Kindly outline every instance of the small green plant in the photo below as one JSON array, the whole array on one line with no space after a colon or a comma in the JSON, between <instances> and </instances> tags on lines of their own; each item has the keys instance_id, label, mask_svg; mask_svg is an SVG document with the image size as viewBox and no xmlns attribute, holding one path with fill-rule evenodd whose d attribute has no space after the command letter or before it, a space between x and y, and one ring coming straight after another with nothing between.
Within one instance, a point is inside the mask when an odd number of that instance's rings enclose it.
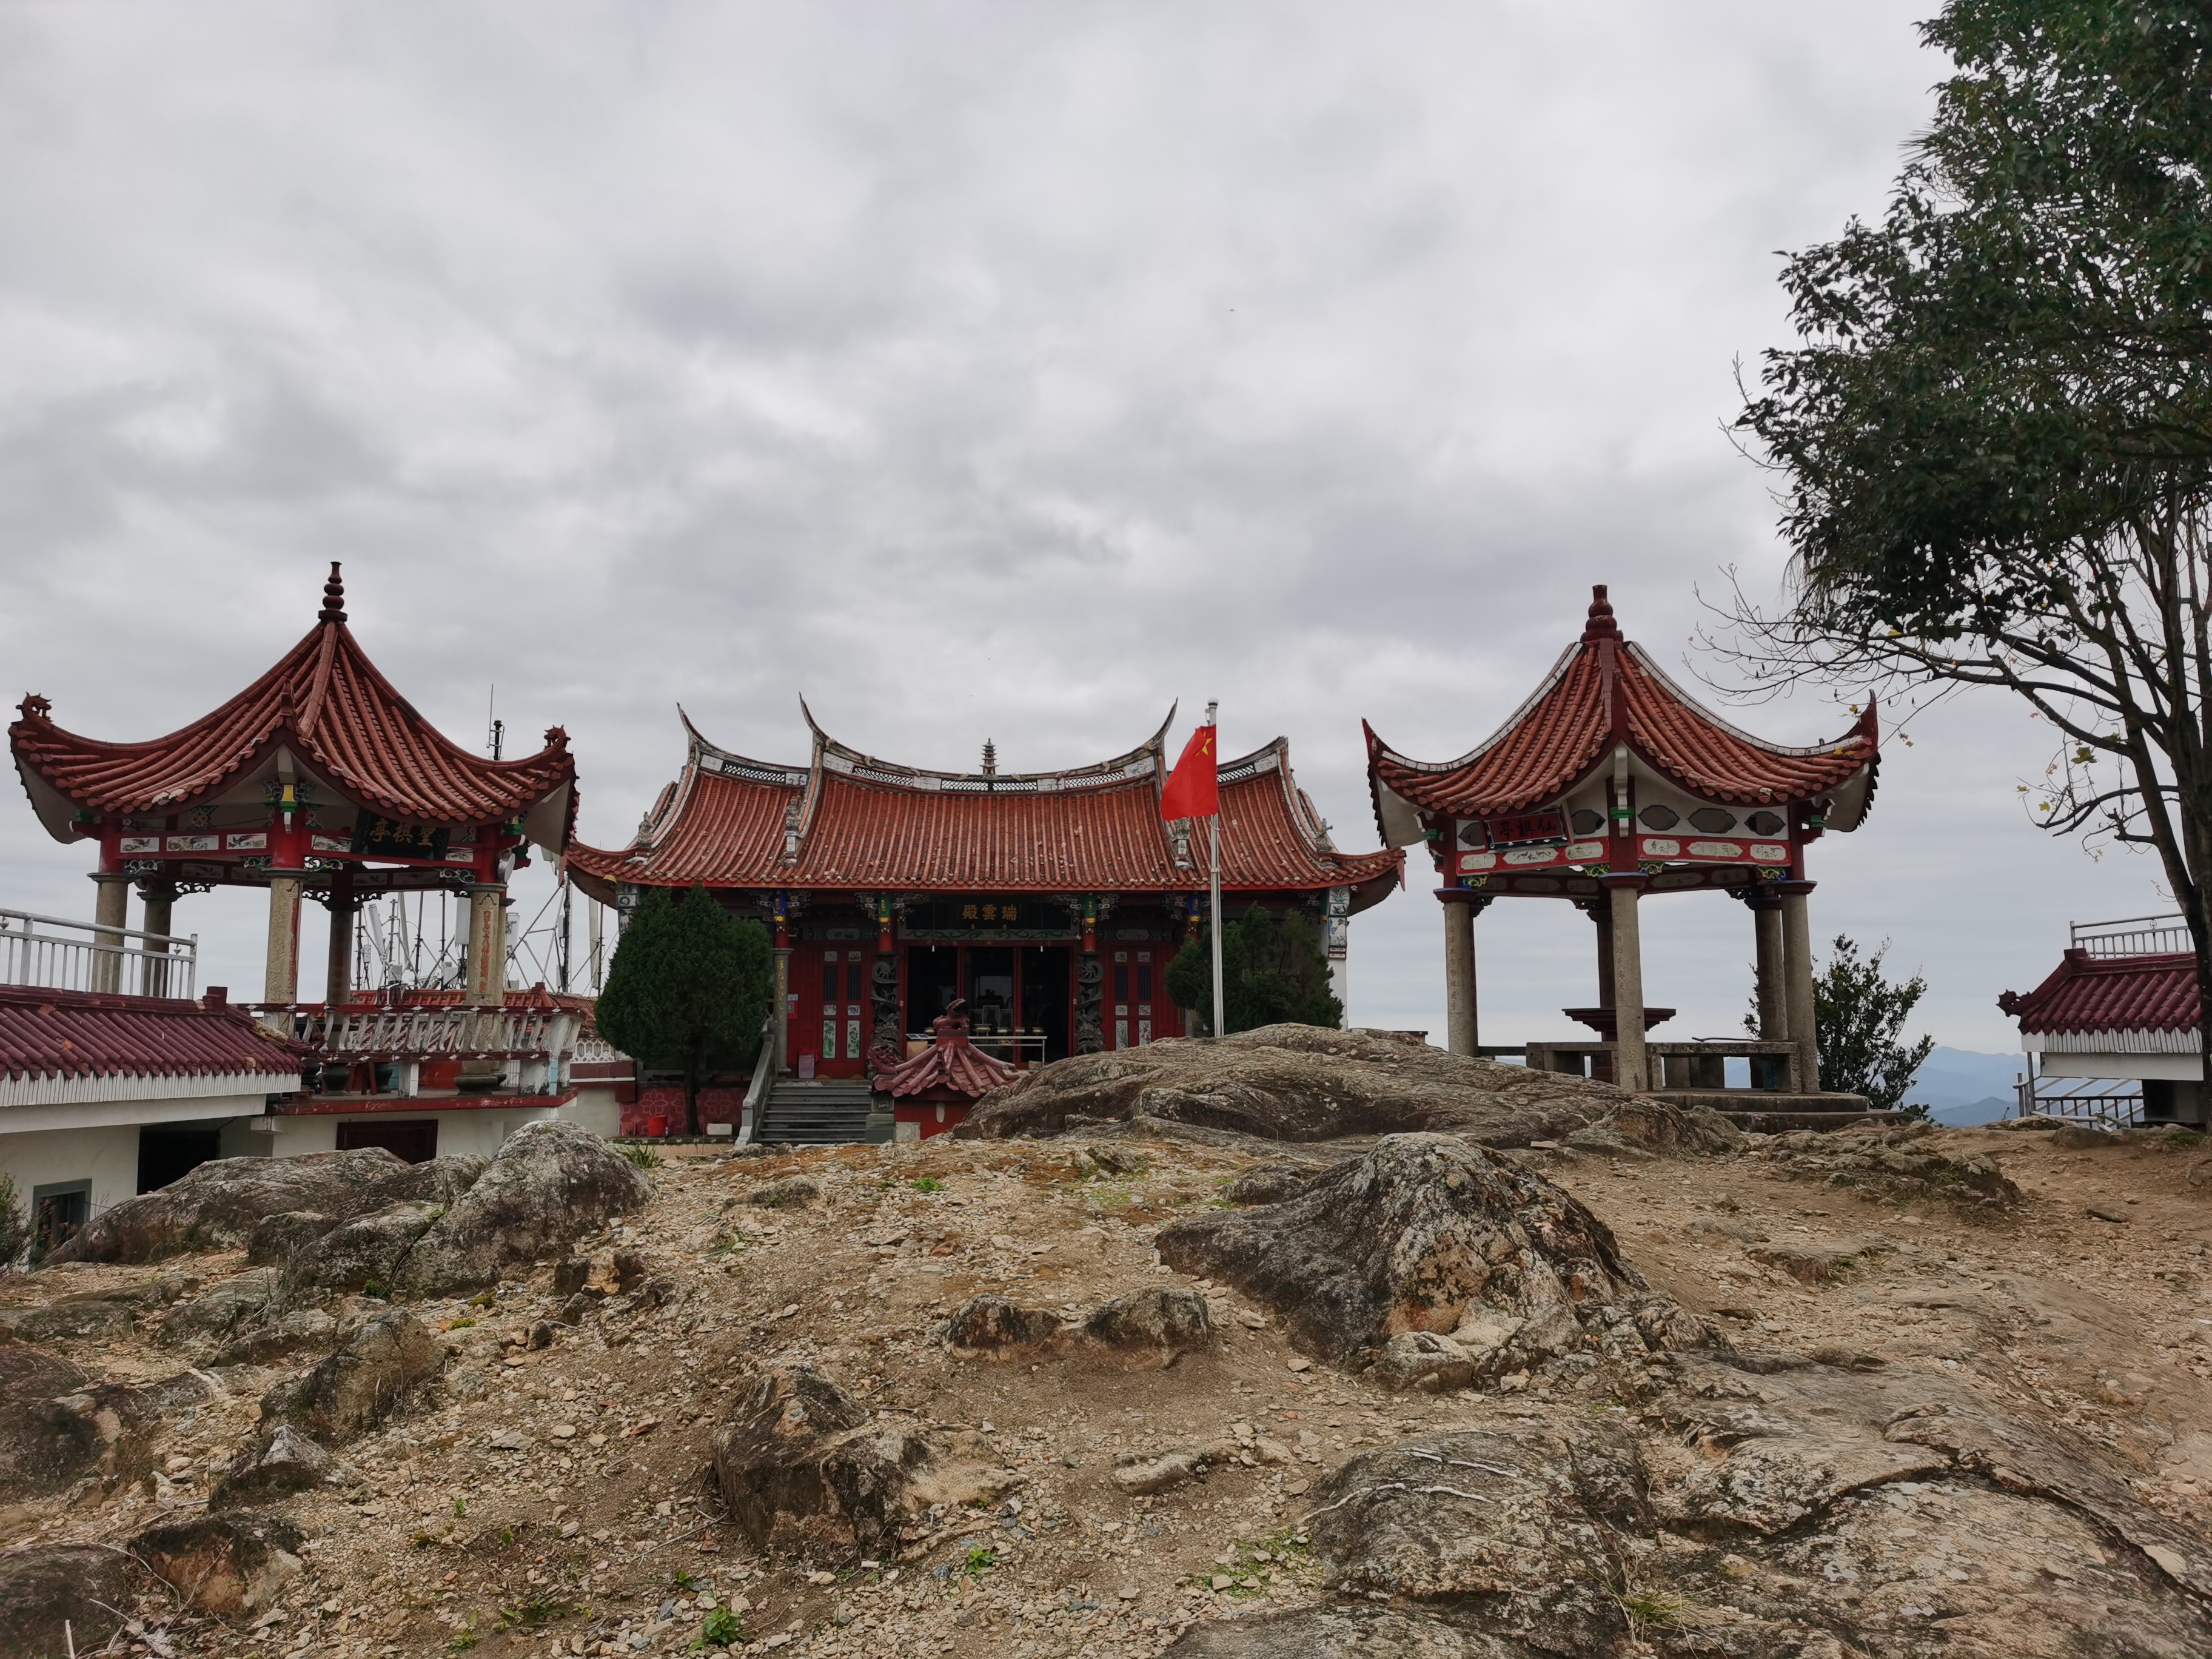
<instances>
[{"instance_id":1,"label":"small green plant","mask_svg":"<svg viewBox=\"0 0 2212 1659\"><path fill-rule=\"evenodd\" d=\"M470 1299L469 1305L489 1310L494 1305L495 1298L495 1291L487 1289Z\"/></svg>"},{"instance_id":2,"label":"small green plant","mask_svg":"<svg viewBox=\"0 0 2212 1659\"><path fill-rule=\"evenodd\" d=\"M418 1529L411 1534L410 1544L412 1547L419 1550L434 1547L440 1540L427 1530Z\"/></svg>"},{"instance_id":3,"label":"small green plant","mask_svg":"<svg viewBox=\"0 0 2212 1659\"><path fill-rule=\"evenodd\" d=\"M457 1496L453 1501L453 1513L458 1517L465 1517L467 1512L465 1501L461 1497Z\"/></svg>"},{"instance_id":4,"label":"small green plant","mask_svg":"<svg viewBox=\"0 0 2212 1659\"><path fill-rule=\"evenodd\" d=\"M512 1525L501 1526L499 1534L500 1544L503 1547L511 1547L514 1541L515 1531Z\"/></svg>"},{"instance_id":5,"label":"small green plant","mask_svg":"<svg viewBox=\"0 0 2212 1659\"><path fill-rule=\"evenodd\" d=\"M963 1575L971 1577L980 1577L1000 1564L1000 1558L994 1549L986 1545L975 1544L969 1548L959 1569Z\"/></svg>"},{"instance_id":6,"label":"small green plant","mask_svg":"<svg viewBox=\"0 0 2212 1659\"><path fill-rule=\"evenodd\" d=\"M513 1629L534 1629L558 1620L586 1613L589 1610L580 1604L563 1601L535 1601L501 1609L496 1628L500 1632Z\"/></svg>"},{"instance_id":7,"label":"small green plant","mask_svg":"<svg viewBox=\"0 0 2212 1659\"><path fill-rule=\"evenodd\" d=\"M482 1637L470 1626L464 1626L455 1633L449 1646L457 1652L465 1652L473 1649L480 1643Z\"/></svg>"},{"instance_id":8,"label":"small green plant","mask_svg":"<svg viewBox=\"0 0 2212 1659\"><path fill-rule=\"evenodd\" d=\"M702 1644L708 1647L727 1648L738 1645L745 1640L743 1626L737 1614L728 1607L716 1607L706 1615L702 1626Z\"/></svg>"},{"instance_id":9,"label":"small green plant","mask_svg":"<svg viewBox=\"0 0 2212 1659\"><path fill-rule=\"evenodd\" d=\"M935 1193L945 1190L945 1183L933 1176L924 1176L915 1179L909 1183L913 1190L924 1193Z\"/></svg>"},{"instance_id":10,"label":"small green plant","mask_svg":"<svg viewBox=\"0 0 2212 1659\"><path fill-rule=\"evenodd\" d=\"M1635 1591L1621 1598L1620 1604L1632 1627L1638 1629L1672 1626L1680 1620L1684 1606L1680 1599L1649 1589Z\"/></svg>"},{"instance_id":11,"label":"small green plant","mask_svg":"<svg viewBox=\"0 0 2212 1659\"><path fill-rule=\"evenodd\" d=\"M379 1280L372 1278L364 1281L362 1287L362 1294L366 1297L382 1300L384 1295L384 1288Z\"/></svg>"},{"instance_id":12,"label":"small green plant","mask_svg":"<svg viewBox=\"0 0 2212 1659\"><path fill-rule=\"evenodd\" d=\"M672 1583L675 1587L682 1589L690 1590L696 1582L688 1571L678 1569L672 1574Z\"/></svg>"},{"instance_id":13,"label":"small green plant","mask_svg":"<svg viewBox=\"0 0 2212 1659\"><path fill-rule=\"evenodd\" d=\"M448 1329L459 1329L471 1328L477 1325L477 1322L473 1316L464 1316L453 1320L448 1326Z\"/></svg>"},{"instance_id":14,"label":"small green plant","mask_svg":"<svg viewBox=\"0 0 2212 1659\"><path fill-rule=\"evenodd\" d=\"M652 1148L639 1144L626 1144L617 1147L621 1155L641 1170L653 1170L661 1167L661 1159Z\"/></svg>"}]
</instances>

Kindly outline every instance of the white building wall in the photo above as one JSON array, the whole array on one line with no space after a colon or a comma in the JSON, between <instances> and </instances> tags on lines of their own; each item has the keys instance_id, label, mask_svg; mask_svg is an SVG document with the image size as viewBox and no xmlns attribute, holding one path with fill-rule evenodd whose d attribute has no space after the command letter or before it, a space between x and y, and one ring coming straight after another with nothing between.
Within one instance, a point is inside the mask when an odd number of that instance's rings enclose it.
<instances>
[{"instance_id":1,"label":"white building wall","mask_svg":"<svg viewBox=\"0 0 2212 1659\"><path fill-rule=\"evenodd\" d=\"M438 1124L437 1151L439 1156L491 1156L508 1136L525 1123L550 1120L557 1115L552 1109L475 1109L444 1112L397 1111L354 1114L318 1114L277 1117L275 1133L253 1133L252 1139L269 1142L265 1155L295 1157L335 1152L339 1124L434 1121Z\"/></svg>"},{"instance_id":2,"label":"white building wall","mask_svg":"<svg viewBox=\"0 0 2212 1659\"><path fill-rule=\"evenodd\" d=\"M136 1194L138 1164L138 1127L136 1123L0 1133L0 1170L10 1177L27 1219L36 1188L90 1181L89 1210L94 1215Z\"/></svg>"}]
</instances>

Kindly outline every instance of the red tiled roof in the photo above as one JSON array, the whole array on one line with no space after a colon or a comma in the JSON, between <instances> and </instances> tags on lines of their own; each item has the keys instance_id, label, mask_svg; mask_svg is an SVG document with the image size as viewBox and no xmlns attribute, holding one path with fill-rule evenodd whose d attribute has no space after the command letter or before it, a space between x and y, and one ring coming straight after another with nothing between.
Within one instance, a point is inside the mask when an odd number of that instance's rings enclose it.
<instances>
[{"instance_id":1,"label":"red tiled roof","mask_svg":"<svg viewBox=\"0 0 2212 1659\"><path fill-rule=\"evenodd\" d=\"M2007 991L1999 999L2000 1008L2018 1018L2024 1036L2135 1031L2195 1031L2199 1021L2199 1001L2193 957L2182 953L2098 959L2078 949L2068 949L2057 969L2033 991L2025 994Z\"/></svg>"},{"instance_id":2,"label":"red tiled roof","mask_svg":"<svg viewBox=\"0 0 2212 1659\"><path fill-rule=\"evenodd\" d=\"M54 725L45 697L27 696L9 732L19 773L58 840L98 832L70 823L71 811L46 810L59 805L124 816L173 813L226 791L282 744L361 806L416 823L465 826L525 816L548 804L555 812L533 828L533 837L559 850L574 823L575 765L559 727L547 732L547 748L528 758L495 762L460 749L428 723L372 664L347 628L337 565L333 563L318 623L290 652L252 684L210 714L161 738L115 744L80 736Z\"/></svg>"},{"instance_id":3,"label":"red tiled roof","mask_svg":"<svg viewBox=\"0 0 2212 1659\"><path fill-rule=\"evenodd\" d=\"M0 1074L15 1079L254 1073L269 1077L272 1086L295 1087L304 1048L274 1036L238 1009L183 1000L90 994L20 986L0 986Z\"/></svg>"},{"instance_id":4,"label":"red tiled roof","mask_svg":"<svg viewBox=\"0 0 2212 1659\"><path fill-rule=\"evenodd\" d=\"M1823 796L1878 763L1876 717L1872 703L1849 732L1833 742L1797 748L1770 744L1720 720L1692 702L1638 647L1621 637L1602 586L1598 586L1582 638L1563 655L1536 693L1492 737L1458 761L1420 763L1395 752L1368 727L1370 787L1388 789L1419 808L1463 817L1492 817L1553 804L1602 763L1617 742L1624 741L1650 766L1696 796L1726 804L1776 803Z\"/></svg>"},{"instance_id":5,"label":"red tiled roof","mask_svg":"<svg viewBox=\"0 0 2212 1659\"><path fill-rule=\"evenodd\" d=\"M805 769L769 765L718 751L694 733L690 756L660 817L630 848L613 852L574 844L568 866L589 883L902 891L1192 891L1206 885L1204 831L1194 828L1185 863L1178 866L1170 828L1159 816L1159 738L1110 763L1065 773L984 778L922 772L860 756L818 735L814 763ZM1220 768L1224 889L1258 891L1388 885L1403 864L1397 850L1351 855L1334 851L1290 770L1286 744L1280 740Z\"/></svg>"}]
</instances>

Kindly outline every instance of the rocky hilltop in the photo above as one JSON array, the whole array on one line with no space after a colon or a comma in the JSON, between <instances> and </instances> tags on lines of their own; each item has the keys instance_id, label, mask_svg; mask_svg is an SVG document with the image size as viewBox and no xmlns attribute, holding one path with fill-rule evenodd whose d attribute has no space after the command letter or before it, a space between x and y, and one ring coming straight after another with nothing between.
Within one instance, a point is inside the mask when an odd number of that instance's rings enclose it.
<instances>
[{"instance_id":1,"label":"rocky hilltop","mask_svg":"<svg viewBox=\"0 0 2212 1659\"><path fill-rule=\"evenodd\" d=\"M0 1283L0 1654L595 1655L1437 1656L2191 1655L2212 1652L2210 1186L2192 1136L1914 1128L1758 1137L1571 1079L1512 1079L1368 1033L1280 1033L1047 1067L991 1100L972 1138L634 1166L585 1135L532 1131L486 1163L406 1167L379 1153L215 1166L101 1218L64 1263Z\"/></svg>"}]
</instances>

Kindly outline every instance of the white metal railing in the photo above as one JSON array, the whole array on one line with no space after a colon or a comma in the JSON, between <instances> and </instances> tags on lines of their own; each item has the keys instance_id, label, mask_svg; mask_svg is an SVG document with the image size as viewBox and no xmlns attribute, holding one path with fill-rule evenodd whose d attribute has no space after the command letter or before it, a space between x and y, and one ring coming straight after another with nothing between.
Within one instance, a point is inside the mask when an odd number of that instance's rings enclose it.
<instances>
[{"instance_id":1,"label":"white metal railing","mask_svg":"<svg viewBox=\"0 0 2212 1659\"><path fill-rule=\"evenodd\" d=\"M762 1042L754 1060L753 1071L742 1104L736 1140L738 1145L751 1145L760 1124L769 1091L772 1087L775 1071L776 1018L773 1011L762 1027Z\"/></svg>"},{"instance_id":2,"label":"white metal railing","mask_svg":"<svg viewBox=\"0 0 2212 1659\"><path fill-rule=\"evenodd\" d=\"M173 936L14 910L0 910L0 982L56 989L189 999L196 995L197 936Z\"/></svg>"},{"instance_id":3,"label":"white metal railing","mask_svg":"<svg viewBox=\"0 0 2212 1659\"><path fill-rule=\"evenodd\" d=\"M2194 948L2185 918L2178 914L2069 924L2069 945L2099 959L2162 954L2187 954Z\"/></svg>"},{"instance_id":4,"label":"white metal railing","mask_svg":"<svg viewBox=\"0 0 2212 1659\"><path fill-rule=\"evenodd\" d=\"M436 1059L544 1060L552 1058L556 1024L567 1018L559 1010L454 1008L412 1009L347 1008L336 1012L314 1005L246 1005L248 1012L270 1024L278 1024L325 1062L402 1061Z\"/></svg>"}]
</instances>

